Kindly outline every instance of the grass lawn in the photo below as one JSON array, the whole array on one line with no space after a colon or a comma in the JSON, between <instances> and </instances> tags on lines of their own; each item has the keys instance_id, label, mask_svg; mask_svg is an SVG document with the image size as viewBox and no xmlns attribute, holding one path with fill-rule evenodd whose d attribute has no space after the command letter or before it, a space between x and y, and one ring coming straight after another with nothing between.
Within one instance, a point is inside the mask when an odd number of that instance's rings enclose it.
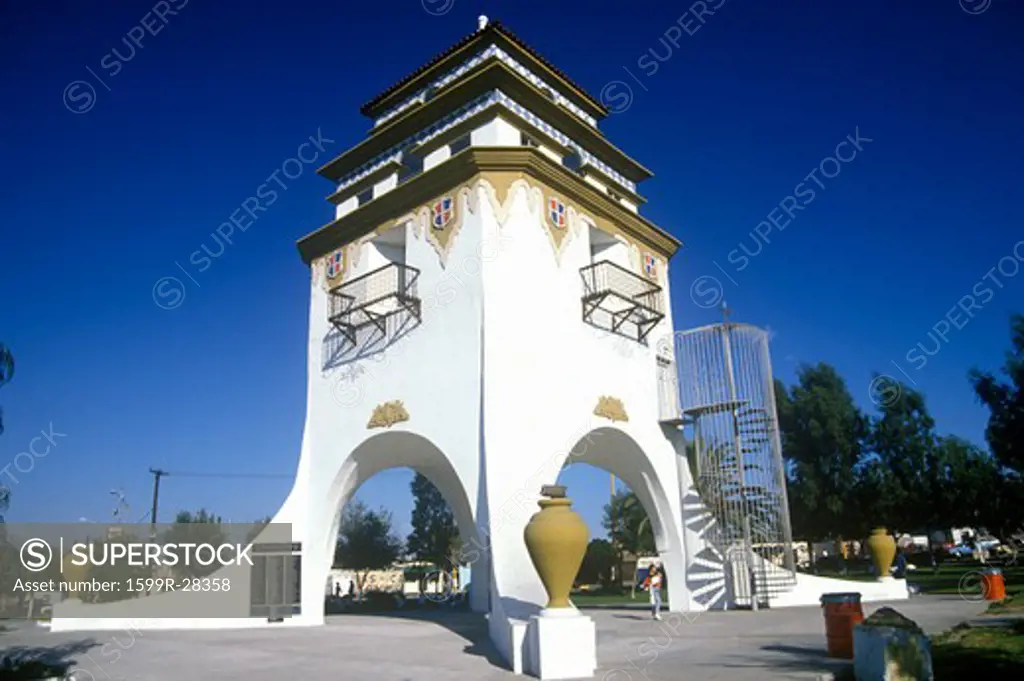
<instances>
[{"instance_id":1,"label":"grass lawn","mask_svg":"<svg viewBox=\"0 0 1024 681\"><path fill-rule=\"evenodd\" d=\"M1024 668L1024 565L1002 566L1007 597L1004 601L990 603L987 613L995 616L1008 615L1018 619L1006 626L970 627L962 625L932 638L932 658L936 681L1001 678L1008 674L1021 678ZM927 567L908 573L908 582L921 588L922 593L935 594L959 595L968 600L981 600L982 594L979 572L987 566L974 562L943 563L937 574Z\"/></svg>"},{"instance_id":2,"label":"grass lawn","mask_svg":"<svg viewBox=\"0 0 1024 681\"><path fill-rule=\"evenodd\" d=\"M990 627L982 628L958 628L935 637L932 643L932 655L936 681L972 678L980 679L997 678L995 674L1015 674L1018 679L1024 671L1024 619L1009 627L1001 628Z\"/></svg>"},{"instance_id":3,"label":"grass lawn","mask_svg":"<svg viewBox=\"0 0 1024 681\"><path fill-rule=\"evenodd\" d=\"M937 573L930 568L924 567L908 572L906 578L908 583L919 586L922 593L933 594L960 595L971 600L981 600L982 592L979 572L988 566L972 561L946 562L941 565ZM1008 596L1020 594L1018 608L1024 607L1024 565L1001 566ZM845 575L834 572L818 571L818 576L831 577L859 581L872 581L875 577L865 572L850 572Z\"/></svg>"},{"instance_id":4,"label":"grass lawn","mask_svg":"<svg viewBox=\"0 0 1024 681\"><path fill-rule=\"evenodd\" d=\"M1018 619L1008 626L998 627L971 627L961 626L933 638L932 655L936 681L971 678L999 678L1008 673L1020 678L1024 672L1024 619ZM909 577L910 582L920 585L923 593L951 594L978 601L983 596L977 572L985 567L976 563L943 565L937 575L928 570ZM1002 567L1007 597L1001 602L991 602L986 614L1019 617L1024 616L1024 565Z\"/></svg>"},{"instance_id":5,"label":"grass lawn","mask_svg":"<svg viewBox=\"0 0 1024 681\"><path fill-rule=\"evenodd\" d=\"M906 581L919 587L922 593L933 594L960 595L968 600L981 600L982 592L979 573L985 566L973 561L945 562L936 574L931 568L919 568L908 573ZM628 591L603 590L587 592L581 591L573 593L571 598L578 607L636 604L646 606L649 602L649 593L637 589L635 599L631 599ZM990 610L994 612L1024 612L1024 565L1002 566L1008 599L1003 604L993 603ZM874 576L868 573L851 571L844 575L820 570L817 575L857 581L874 581ZM662 602L668 604L668 589L662 589Z\"/></svg>"},{"instance_id":6,"label":"grass lawn","mask_svg":"<svg viewBox=\"0 0 1024 681\"><path fill-rule=\"evenodd\" d=\"M919 585L923 593L961 595L969 599L981 599L982 593L979 572L987 567L975 562L966 562L962 563L945 563L936 574L931 569L920 569L908 574L908 582ZM1008 596L1021 593L1024 582L1024 565L1001 567Z\"/></svg>"}]
</instances>

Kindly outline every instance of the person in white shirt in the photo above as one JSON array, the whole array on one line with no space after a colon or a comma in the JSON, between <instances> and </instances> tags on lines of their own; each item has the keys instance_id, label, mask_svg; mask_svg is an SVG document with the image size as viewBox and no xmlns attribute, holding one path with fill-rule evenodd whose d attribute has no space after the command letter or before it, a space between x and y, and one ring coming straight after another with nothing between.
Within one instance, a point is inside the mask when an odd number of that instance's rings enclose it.
<instances>
[{"instance_id":1,"label":"person in white shirt","mask_svg":"<svg viewBox=\"0 0 1024 681\"><path fill-rule=\"evenodd\" d=\"M656 562L650 566L644 585L650 592L650 599L653 619L660 620L660 611L662 603L661 596L661 590L663 582L663 574L659 564Z\"/></svg>"}]
</instances>

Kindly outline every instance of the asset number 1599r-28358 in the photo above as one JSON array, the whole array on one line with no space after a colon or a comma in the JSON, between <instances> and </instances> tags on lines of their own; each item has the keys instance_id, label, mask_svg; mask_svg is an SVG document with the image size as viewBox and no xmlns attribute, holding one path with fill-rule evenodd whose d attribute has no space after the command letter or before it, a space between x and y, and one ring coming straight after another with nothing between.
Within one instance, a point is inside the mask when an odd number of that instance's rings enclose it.
<instances>
[{"instance_id":1,"label":"asset number 1599r-28358","mask_svg":"<svg viewBox=\"0 0 1024 681\"><path fill-rule=\"evenodd\" d=\"M168 592L172 591L195 592L226 592L230 590L230 580L226 578L216 578L204 577L202 578L137 578L129 580L127 590L131 592Z\"/></svg>"}]
</instances>

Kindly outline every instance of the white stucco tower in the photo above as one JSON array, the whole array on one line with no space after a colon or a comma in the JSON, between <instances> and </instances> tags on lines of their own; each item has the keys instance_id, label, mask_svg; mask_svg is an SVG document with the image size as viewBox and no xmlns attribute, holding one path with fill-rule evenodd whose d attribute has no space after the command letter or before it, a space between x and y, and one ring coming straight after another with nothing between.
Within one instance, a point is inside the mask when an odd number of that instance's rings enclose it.
<instances>
[{"instance_id":1,"label":"white stucco tower","mask_svg":"<svg viewBox=\"0 0 1024 681\"><path fill-rule=\"evenodd\" d=\"M612 472L637 494L647 513L667 576L671 611L814 604L825 591L860 591L866 601L908 597L903 581L841 582L788 571L788 518L778 536L759 529L786 507L766 335L751 328L673 333L668 268L680 242L641 216L638 185L652 174L608 141L598 127L607 109L504 27L482 19L478 29L373 99L361 111L373 121L368 136L318 171L334 184L335 219L298 241L299 253L310 268L307 412L295 485L272 522L290 525L292 543L271 551L270 567L239 582L239 612L249 617L197 618L193 607L203 594L168 593L117 604L59 603L52 614L54 631L122 628L209 628L318 625L324 623L324 590L335 549L340 510L364 481L386 468L410 467L430 478L453 509L465 546L459 562L472 565L471 607L487 615L492 641L514 670L538 672L536 628L529 624L547 600L524 543L524 530L544 485L554 484L565 465L581 461ZM745 462L734 485L729 452L758 455L777 470L757 484L783 500L774 506L738 493L751 466ZM759 379L733 386L731 353L717 351L717 338L749 349L737 355L738 374ZM540 674L548 678L589 676L593 669L584 664ZM683 436L683 426L692 429L692 452Z\"/></svg>"},{"instance_id":2,"label":"white stucco tower","mask_svg":"<svg viewBox=\"0 0 1024 681\"><path fill-rule=\"evenodd\" d=\"M573 461L589 462L613 473L636 491L649 514L669 580L683 574L679 455L661 416L676 417L675 390L658 390L673 374L670 343L658 344L672 332L667 267L680 242L641 216L638 184L652 174L609 142L598 127L606 108L502 26L482 21L480 28L369 102L362 110L374 122L367 138L319 170L335 184L336 219L298 242L311 273L308 411L296 484L275 522L290 522L302 547L302 619L322 618L323 584L333 553L339 511L363 481L386 467L411 467L430 478L452 506L466 544L463 559L473 565L472 608L488 612L492 639L514 667L521 665L525 620L547 600L523 542L523 528L536 509L541 485L553 484L564 465ZM689 609L689 596L681 578L670 588L672 609Z\"/></svg>"},{"instance_id":3,"label":"white stucco tower","mask_svg":"<svg viewBox=\"0 0 1024 681\"><path fill-rule=\"evenodd\" d=\"M59 603L52 624L55 631L119 628L209 628L322 625L325 585L335 550L340 511L363 482L382 469L410 467L430 478L453 509L464 544L460 562L472 565L471 608L487 614L491 639L515 671L537 671L536 643L530 651L529 622L548 600L524 543L524 528L536 510L540 492L570 462L587 462L613 473L637 494L648 515L670 586L671 610L702 608L686 586L681 491L689 485L680 433L672 353L668 263L680 243L639 214L643 199L636 186L652 174L608 141L598 127L607 109L501 25L481 19L478 29L376 97L361 109L373 122L367 137L319 170L336 187L327 199L336 206L335 219L298 241L299 252L310 268L307 413L295 483L272 523L290 525L292 543L271 551L275 567L253 577L250 616L197 618L184 606L195 602L175 592L118 604ZM156 600L183 616L154 616ZM230 593L250 594L247 580Z\"/></svg>"}]
</instances>

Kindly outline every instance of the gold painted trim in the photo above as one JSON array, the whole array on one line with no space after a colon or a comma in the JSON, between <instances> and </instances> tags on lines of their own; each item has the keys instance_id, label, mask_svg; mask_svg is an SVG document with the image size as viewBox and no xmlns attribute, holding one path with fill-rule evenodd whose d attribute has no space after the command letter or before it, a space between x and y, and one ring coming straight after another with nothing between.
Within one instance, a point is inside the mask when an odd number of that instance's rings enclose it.
<instances>
[{"instance_id":1,"label":"gold painted trim","mask_svg":"<svg viewBox=\"0 0 1024 681\"><path fill-rule=\"evenodd\" d=\"M600 396L593 412L594 415L609 419L614 422L618 421L627 422L629 419L622 401L617 398L608 396Z\"/></svg>"},{"instance_id":2,"label":"gold painted trim","mask_svg":"<svg viewBox=\"0 0 1024 681\"><path fill-rule=\"evenodd\" d=\"M469 147L433 168L408 180L394 189L300 239L297 245L304 262L308 263L344 244L351 243L383 225L415 211L423 204L453 187L483 177L492 183L500 203L504 204L507 190L516 179L529 177L541 185L543 191L560 193L588 213L595 227L639 243L667 260L678 250L682 242L646 219L624 207L568 169L532 147Z\"/></svg>"},{"instance_id":3,"label":"gold painted trim","mask_svg":"<svg viewBox=\"0 0 1024 681\"><path fill-rule=\"evenodd\" d=\"M337 278L326 278L326 261L336 250L313 262L324 269L322 276L319 269L314 271L314 277L323 276L325 292L343 284L353 265L357 264L364 245L393 228L410 229L412 237L418 240L425 237L438 256L441 267L446 269L448 259L467 214L476 214L481 195L489 203L500 230L504 228L517 195L521 192L525 194L526 208L531 218L539 222L544 230L556 262L560 266L570 243L586 229L600 229L593 219L581 210L564 194L553 192L543 184L524 178L521 173L496 172L481 174L449 191L432 198L409 213L393 221L385 222L355 242L343 247L343 270ZM643 255L638 245L621 234L613 235L627 247L629 269L638 275L646 276L643 266ZM442 229L433 228L433 205L445 197L453 198L453 219ZM564 228L555 227L549 216L549 202L553 197L566 205L566 224ZM659 275L654 281L662 282L664 262L655 256Z\"/></svg>"},{"instance_id":4,"label":"gold painted trim","mask_svg":"<svg viewBox=\"0 0 1024 681\"><path fill-rule=\"evenodd\" d=\"M401 422L408 421L410 417L404 406L402 401L391 401L379 405L375 408L367 425L367 429L371 429L384 427L389 428L397 423Z\"/></svg>"},{"instance_id":5,"label":"gold painted trim","mask_svg":"<svg viewBox=\"0 0 1024 681\"><path fill-rule=\"evenodd\" d=\"M540 218L554 252L557 264L561 265L562 257L572 237L579 233L578 224L582 218L576 208L567 197L558 192L547 191L539 189L541 193L540 208ZM556 227L551 220L549 214L549 203L552 198L561 202L565 207L565 227Z\"/></svg>"},{"instance_id":6,"label":"gold painted trim","mask_svg":"<svg viewBox=\"0 0 1024 681\"><path fill-rule=\"evenodd\" d=\"M417 238L421 231L438 256L442 268L446 267L449 255L462 228L467 211L471 212L473 202L471 198L472 191L468 183L455 188L428 201L426 205L416 211L416 220L419 225L417 232ZM432 205L444 197L451 197L453 214L451 221L441 229L436 229L433 225Z\"/></svg>"},{"instance_id":7,"label":"gold painted trim","mask_svg":"<svg viewBox=\"0 0 1024 681\"><path fill-rule=\"evenodd\" d=\"M313 276L321 281L323 290L329 292L345 283L350 277L353 270L359 263L362 258L362 252L363 246L375 237L376 233L371 232L352 243L346 244L337 249L331 251L315 261L317 268L313 272ZM327 259L338 250L343 250L343 268L340 275L332 278L327 276Z\"/></svg>"}]
</instances>

